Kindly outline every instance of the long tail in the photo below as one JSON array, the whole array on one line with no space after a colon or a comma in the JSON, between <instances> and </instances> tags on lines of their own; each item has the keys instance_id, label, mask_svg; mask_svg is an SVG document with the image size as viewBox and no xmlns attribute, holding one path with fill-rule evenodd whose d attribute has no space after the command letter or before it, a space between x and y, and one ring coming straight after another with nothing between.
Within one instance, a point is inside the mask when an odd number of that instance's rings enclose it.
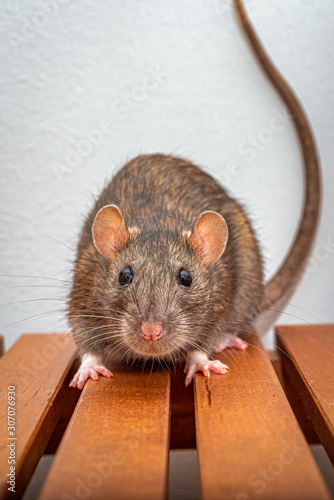
<instances>
[{"instance_id":1,"label":"long tail","mask_svg":"<svg viewBox=\"0 0 334 500\"><path fill-rule=\"evenodd\" d=\"M297 280L301 276L305 262L311 248L316 231L320 209L320 172L315 143L313 137L309 123L299 101L290 87L275 67L263 47L251 25L241 0L234 0L234 6L239 21L262 68L282 99L286 104L292 118L298 135L303 157L304 177L304 193L303 210L297 233L286 257L280 268L266 286L263 310L270 308L274 303L284 296L286 292L296 285Z\"/></svg>"}]
</instances>

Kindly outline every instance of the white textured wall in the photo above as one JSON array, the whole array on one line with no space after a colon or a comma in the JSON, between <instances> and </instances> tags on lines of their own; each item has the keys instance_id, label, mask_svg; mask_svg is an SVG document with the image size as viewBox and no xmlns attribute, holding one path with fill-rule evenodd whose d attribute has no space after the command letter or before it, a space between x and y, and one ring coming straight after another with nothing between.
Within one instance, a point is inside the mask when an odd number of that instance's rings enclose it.
<instances>
[{"instance_id":1,"label":"white textured wall","mask_svg":"<svg viewBox=\"0 0 334 500\"><path fill-rule=\"evenodd\" d=\"M302 196L302 177L298 147L289 121L276 117L282 114L282 105L256 65L234 17L230 0L148 0L139 3L132 0L97 1L91 0L4 0L0 3L1 159L1 275L16 275L1 278L1 324L8 348L22 332L63 330L66 325L63 312L66 282L56 280L69 280L76 234L93 198L116 167L136 154L157 151L182 155L205 167L219 178L248 208L259 235L266 261L267 277L274 272L288 248L298 220ZM253 22L274 61L295 90L304 106L314 130L322 165L324 190L323 212L315 253L308 272L278 323L334 321L333 300L334 240L332 217L334 212L333 191L334 176L332 162L334 154L333 120L333 1L249 0L247 6ZM261 150L249 152L249 137L258 137ZM269 135L267 129L274 125L281 130ZM41 314L39 319L22 320Z\"/></svg>"}]
</instances>

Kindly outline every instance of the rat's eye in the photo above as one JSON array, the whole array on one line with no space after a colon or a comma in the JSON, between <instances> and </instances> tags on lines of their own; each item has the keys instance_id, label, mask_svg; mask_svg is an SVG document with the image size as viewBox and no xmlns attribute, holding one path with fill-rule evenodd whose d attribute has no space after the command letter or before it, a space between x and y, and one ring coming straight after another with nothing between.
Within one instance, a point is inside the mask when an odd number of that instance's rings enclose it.
<instances>
[{"instance_id":1,"label":"rat's eye","mask_svg":"<svg viewBox=\"0 0 334 500\"><path fill-rule=\"evenodd\" d=\"M186 287L190 287L190 286L192 282L192 276L190 272L185 269L181 269L179 272L178 277L178 283Z\"/></svg>"},{"instance_id":2,"label":"rat's eye","mask_svg":"<svg viewBox=\"0 0 334 500\"><path fill-rule=\"evenodd\" d=\"M130 267L128 267L121 270L118 275L118 280L121 285L127 285L131 283L133 275L132 276L132 271Z\"/></svg>"}]
</instances>

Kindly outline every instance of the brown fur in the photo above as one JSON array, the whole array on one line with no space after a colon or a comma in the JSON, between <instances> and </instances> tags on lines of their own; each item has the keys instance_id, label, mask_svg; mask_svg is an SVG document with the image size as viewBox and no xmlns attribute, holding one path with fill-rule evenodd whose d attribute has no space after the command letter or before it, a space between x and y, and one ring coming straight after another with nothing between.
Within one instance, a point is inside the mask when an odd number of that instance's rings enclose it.
<instances>
[{"instance_id":1,"label":"brown fur","mask_svg":"<svg viewBox=\"0 0 334 500\"><path fill-rule=\"evenodd\" d=\"M257 243L248 218L241 206L229 196L215 180L196 166L182 159L163 155L153 154L138 157L125 165L105 188L96 202L84 225L79 242L72 289L69 298L69 319L79 351L100 354L104 352L128 360L139 358L181 359L196 346L211 354L224 333L238 334L243 328L248 328L261 308L263 293L263 276L261 259ZM188 238L200 213L209 210L219 212L226 219L229 235L226 250L214 264L206 264L190 243ZM119 250L114 259L105 258L95 248L92 237L92 227L97 212L103 207L110 204L118 205L123 215L130 235L125 247ZM140 333L141 324L146 321L162 322L165 334L162 339L154 343L143 340ZM133 271L133 282L127 287L120 286L117 278L119 271L129 265ZM190 288L180 287L176 278L181 267L193 273L193 281Z\"/></svg>"}]
</instances>

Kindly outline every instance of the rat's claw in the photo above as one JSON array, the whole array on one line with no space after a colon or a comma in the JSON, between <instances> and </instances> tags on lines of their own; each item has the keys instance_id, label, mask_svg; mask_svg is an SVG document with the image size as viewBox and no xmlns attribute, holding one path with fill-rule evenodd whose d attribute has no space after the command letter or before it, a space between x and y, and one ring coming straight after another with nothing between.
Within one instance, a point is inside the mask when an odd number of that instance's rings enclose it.
<instances>
[{"instance_id":1,"label":"rat's claw","mask_svg":"<svg viewBox=\"0 0 334 500\"><path fill-rule=\"evenodd\" d=\"M218 360L209 360L206 354L198 351L195 351L188 356L187 363L185 367L185 372L187 375L185 381L185 385L188 386L191 382L195 373L201 371L205 377L210 377L210 371L213 371L218 374L225 374L229 367Z\"/></svg>"},{"instance_id":2,"label":"rat's claw","mask_svg":"<svg viewBox=\"0 0 334 500\"><path fill-rule=\"evenodd\" d=\"M72 380L68 386L80 389L84 387L86 381L90 378L93 380L98 380L98 374L102 375L106 377L113 377L112 373L102 364L99 364L101 360L97 356L86 354L83 357L82 362L77 372Z\"/></svg>"},{"instance_id":3,"label":"rat's claw","mask_svg":"<svg viewBox=\"0 0 334 500\"><path fill-rule=\"evenodd\" d=\"M209 362L209 369L219 374L225 374L229 368L229 367L218 360L214 360Z\"/></svg>"},{"instance_id":4,"label":"rat's claw","mask_svg":"<svg viewBox=\"0 0 334 500\"><path fill-rule=\"evenodd\" d=\"M95 366L94 368L98 374L103 375L105 377L110 378L108 377L113 377L113 375L111 371L107 369L104 365L98 365L100 366Z\"/></svg>"},{"instance_id":5,"label":"rat's claw","mask_svg":"<svg viewBox=\"0 0 334 500\"><path fill-rule=\"evenodd\" d=\"M186 388L189 385L192 380L195 373L196 373L197 369L196 365L194 364L195 365L190 365L187 370L187 375L185 381Z\"/></svg>"},{"instance_id":6,"label":"rat's claw","mask_svg":"<svg viewBox=\"0 0 334 500\"><path fill-rule=\"evenodd\" d=\"M209 367L206 363L206 365L204 365L200 368L204 376L209 377L210 377L210 374Z\"/></svg>"}]
</instances>

